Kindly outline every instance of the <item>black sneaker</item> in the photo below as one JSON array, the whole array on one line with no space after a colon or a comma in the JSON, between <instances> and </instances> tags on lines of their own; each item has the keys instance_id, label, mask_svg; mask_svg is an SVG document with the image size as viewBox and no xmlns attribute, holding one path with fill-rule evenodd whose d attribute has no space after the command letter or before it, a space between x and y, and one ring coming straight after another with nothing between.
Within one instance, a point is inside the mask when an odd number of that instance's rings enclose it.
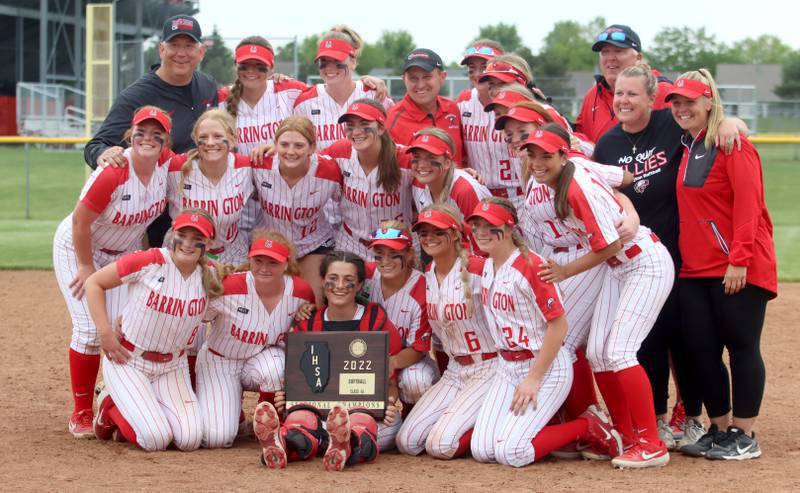
<instances>
[{"instance_id":1,"label":"black sneaker","mask_svg":"<svg viewBox=\"0 0 800 493\"><path fill-rule=\"evenodd\" d=\"M736 427L729 426L725 438L714 444L713 448L705 454L706 459L725 460L744 460L757 458L761 456L761 451L754 433L750 437L740 429Z\"/></svg>"},{"instance_id":2,"label":"black sneaker","mask_svg":"<svg viewBox=\"0 0 800 493\"><path fill-rule=\"evenodd\" d=\"M683 446L679 449L681 453L694 457L704 457L714 446L725 438L727 433L719 431L718 425L712 424L704 435L695 443Z\"/></svg>"}]
</instances>

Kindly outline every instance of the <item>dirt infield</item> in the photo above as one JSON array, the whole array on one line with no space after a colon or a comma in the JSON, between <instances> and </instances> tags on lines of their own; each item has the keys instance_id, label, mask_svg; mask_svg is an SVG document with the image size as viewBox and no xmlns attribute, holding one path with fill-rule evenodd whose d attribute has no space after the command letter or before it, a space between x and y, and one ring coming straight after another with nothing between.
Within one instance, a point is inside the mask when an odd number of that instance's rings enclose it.
<instances>
[{"instance_id":1,"label":"dirt infield","mask_svg":"<svg viewBox=\"0 0 800 493\"><path fill-rule=\"evenodd\" d=\"M406 491L535 490L666 490L779 491L800 490L800 421L794 415L800 396L797 308L800 304L800 284L782 284L779 298L769 305L762 347L767 366L767 390L757 431L764 454L761 459L742 463L719 463L703 459L691 460L674 453L672 462L665 469L642 471L616 471L607 463L552 460L517 470L505 466L479 464L467 458L444 463L427 457L413 458L390 452L380 457L376 464L353 467L340 474L324 473L320 460L292 465L284 471L270 471L259 464L259 447L252 437L240 438L233 449L191 452L144 453L126 444L74 440L67 432L66 423L71 407L68 378L67 351L70 337L69 318L52 272L0 271L2 329L0 333L0 396L0 452L4 458L0 473L1 490L84 490L104 487L116 490L307 490ZM250 395L245 406L251 411L254 403Z\"/></svg>"}]
</instances>

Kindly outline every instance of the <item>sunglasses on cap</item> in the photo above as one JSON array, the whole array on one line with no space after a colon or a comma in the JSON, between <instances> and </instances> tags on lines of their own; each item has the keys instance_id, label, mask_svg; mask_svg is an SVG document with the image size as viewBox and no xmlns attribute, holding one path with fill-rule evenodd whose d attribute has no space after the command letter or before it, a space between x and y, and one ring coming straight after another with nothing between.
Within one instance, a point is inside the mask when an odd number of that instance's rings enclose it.
<instances>
[{"instance_id":1,"label":"sunglasses on cap","mask_svg":"<svg viewBox=\"0 0 800 493\"><path fill-rule=\"evenodd\" d=\"M606 31L601 33L597 37L597 41L602 42L611 40L612 41L622 42L626 41L627 37L625 32L618 31L614 31L610 32Z\"/></svg>"},{"instance_id":2,"label":"sunglasses on cap","mask_svg":"<svg viewBox=\"0 0 800 493\"><path fill-rule=\"evenodd\" d=\"M384 239L395 239L411 241L411 239L407 232L399 229L393 228L379 228L372 234L371 240Z\"/></svg>"},{"instance_id":3,"label":"sunglasses on cap","mask_svg":"<svg viewBox=\"0 0 800 493\"><path fill-rule=\"evenodd\" d=\"M488 46L481 46L477 47L473 46L468 48L465 52L465 57L478 54L491 56L495 56L499 54L496 50Z\"/></svg>"}]
</instances>

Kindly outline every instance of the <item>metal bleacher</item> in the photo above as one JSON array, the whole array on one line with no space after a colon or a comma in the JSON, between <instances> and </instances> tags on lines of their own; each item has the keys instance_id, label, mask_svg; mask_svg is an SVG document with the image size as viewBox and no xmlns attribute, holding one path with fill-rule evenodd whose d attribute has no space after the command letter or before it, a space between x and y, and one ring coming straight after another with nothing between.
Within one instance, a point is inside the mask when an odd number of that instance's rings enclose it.
<instances>
[{"instance_id":1,"label":"metal bleacher","mask_svg":"<svg viewBox=\"0 0 800 493\"><path fill-rule=\"evenodd\" d=\"M18 131L19 135L51 137L76 137L85 135L85 123L86 117L84 107L85 96L84 92L62 84L50 84L19 82L16 89L16 112Z\"/></svg>"}]
</instances>

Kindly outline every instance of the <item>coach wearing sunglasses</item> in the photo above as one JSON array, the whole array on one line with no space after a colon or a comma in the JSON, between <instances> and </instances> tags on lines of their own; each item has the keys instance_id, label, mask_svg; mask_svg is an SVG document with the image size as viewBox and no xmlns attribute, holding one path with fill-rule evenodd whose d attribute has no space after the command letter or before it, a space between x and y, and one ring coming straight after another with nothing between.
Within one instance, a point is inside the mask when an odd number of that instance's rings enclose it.
<instances>
[{"instance_id":1,"label":"coach wearing sunglasses","mask_svg":"<svg viewBox=\"0 0 800 493\"><path fill-rule=\"evenodd\" d=\"M618 120L613 110L613 101L617 76L627 67L635 65L643 59L640 37L628 26L615 24L610 26L598 35L591 50L599 53L600 74L595 76L596 84L585 93L580 111L575 124L577 132L581 132L593 142L597 142L603 134L617 124ZM657 71L652 70L658 81L658 89L652 109L655 110L667 107L665 98L672 85L671 81L664 77Z\"/></svg>"}]
</instances>

